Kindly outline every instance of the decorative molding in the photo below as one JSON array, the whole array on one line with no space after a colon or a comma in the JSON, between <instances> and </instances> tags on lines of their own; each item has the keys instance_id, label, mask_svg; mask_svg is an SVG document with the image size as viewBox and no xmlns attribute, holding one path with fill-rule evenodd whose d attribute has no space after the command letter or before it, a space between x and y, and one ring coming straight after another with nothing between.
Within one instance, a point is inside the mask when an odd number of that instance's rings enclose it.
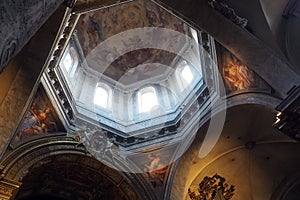
<instances>
[{"instance_id":1,"label":"decorative molding","mask_svg":"<svg viewBox=\"0 0 300 200\"><path fill-rule=\"evenodd\" d=\"M91 0L76 0L76 2L73 9L74 13L78 14L82 14L99 9L101 8L101 9L110 7L133 1L134 0L107 0L103 1Z\"/></svg>"},{"instance_id":2,"label":"decorative molding","mask_svg":"<svg viewBox=\"0 0 300 200\"><path fill-rule=\"evenodd\" d=\"M209 87L205 88L201 87L194 91L197 99L188 105L182 106L185 108L178 108L181 110L178 117L172 121L168 122L168 126L164 126L157 134L150 133L152 132L156 133L158 130L152 131L149 129L147 132L148 137L143 137L139 136L133 137L129 137L117 130L103 128L107 133L108 138L117 146L121 146L127 148L135 148L138 144L139 146L143 143L151 144L164 141L179 136L175 134L181 133L179 128L184 126L197 118L203 111L200 106L206 107L209 102L209 97L214 98L218 95L218 85L216 77L218 76L216 67L213 62L207 62L205 70L205 81ZM60 31L57 38L56 44L52 51L52 56L48 63L48 67L44 76L47 83L44 84L54 95L58 105L59 105L60 109L65 115L65 118L72 127L76 118L76 126L82 119L82 124L84 124L84 120L77 116L78 111L73 103L74 101L68 91L64 84L60 74L57 69L60 60L67 45L70 40L79 17L79 15L73 13L70 8L66 13L64 22L62 23ZM199 36L201 39L200 43L204 48L207 54L216 62L216 57L215 46L213 38L204 32L200 31Z\"/></svg>"},{"instance_id":3,"label":"decorative molding","mask_svg":"<svg viewBox=\"0 0 300 200\"><path fill-rule=\"evenodd\" d=\"M50 54L53 55L50 57L52 58L47 61L47 68L45 72L44 76L46 76L46 79L50 80L50 84L47 85L47 86L49 90L49 86L53 92L58 100L61 102L60 107L63 111L62 113L66 114L65 118L68 119L68 123L72 125L72 123L74 120L74 115L72 107L65 92L62 87L61 87L59 78L56 74L55 69L59 62L67 45L68 41L69 41L74 30L76 24L79 18L79 16L75 14L71 13L71 9L67 9L65 13L64 19L60 28L58 35L60 37L57 37L53 47Z\"/></svg>"},{"instance_id":4,"label":"decorative molding","mask_svg":"<svg viewBox=\"0 0 300 200\"><path fill-rule=\"evenodd\" d=\"M2 174L2 183L0 179L0 200L1 198L1 184L12 185L17 189L19 188L23 179L33 167L38 167L52 161L54 157L58 157L62 156L62 158L79 157L83 159L74 159L90 168L96 170L100 170L102 174L108 177L115 185L119 186L125 184L135 185L135 193L136 191L140 199L156 199L155 194L148 181L141 174L125 173L121 173L123 178L114 177L113 170L109 168L105 170L105 164L94 159L91 155L87 153L85 149L82 145L78 146L78 142L74 138L65 136L57 136L53 137L42 138L26 143L14 150L0 162L0 166L3 166ZM115 161L122 171L130 171L130 167L126 160L118 157ZM17 191L10 187L10 188L3 191Z\"/></svg>"},{"instance_id":5,"label":"decorative molding","mask_svg":"<svg viewBox=\"0 0 300 200\"><path fill-rule=\"evenodd\" d=\"M233 8L231 8L226 4L222 2L220 1L222 0L209 0L208 2L211 7L212 7L219 12L224 16L230 20L235 24L244 28L247 26L248 22L248 20L237 15Z\"/></svg>"},{"instance_id":6,"label":"decorative molding","mask_svg":"<svg viewBox=\"0 0 300 200\"><path fill-rule=\"evenodd\" d=\"M74 8L75 3L76 5L77 0L65 0L66 3L69 8Z\"/></svg>"},{"instance_id":7,"label":"decorative molding","mask_svg":"<svg viewBox=\"0 0 300 200\"><path fill-rule=\"evenodd\" d=\"M7 200L14 199L15 196L19 189L21 185L21 183L17 181L15 181L8 179L4 179L2 176L2 179L0 181L0 199L3 200Z\"/></svg>"}]
</instances>

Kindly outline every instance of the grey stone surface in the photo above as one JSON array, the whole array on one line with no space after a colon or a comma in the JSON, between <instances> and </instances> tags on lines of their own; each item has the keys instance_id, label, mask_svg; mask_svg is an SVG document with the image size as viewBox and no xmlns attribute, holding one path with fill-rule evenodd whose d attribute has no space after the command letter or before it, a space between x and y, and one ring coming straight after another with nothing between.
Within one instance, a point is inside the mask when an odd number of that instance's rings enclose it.
<instances>
[{"instance_id":1,"label":"grey stone surface","mask_svg":"<svg viewBox=\"0 0 300 200\"><path fill-rule=\"evenodd\" d=\"M162 0L158 2L165 4L164 5L176 13L183 16L197 26L211 35L220 43L231 52L251 69L255 71L260 76L283 97L287 97L287 92L294 86L300 84L300 75L296 73L292 70L291 64L281 59L275 51L271 49L263 42L246 30L236 25L211 8L206 0L189 0L185 1L173 0Z\"/></svg>"},{"instance_id":2,"label":"grey stone surface","mask_svg":"<svg viewBox=\"0 0 300 200\"><path fill-rule=\"evenodd\" d=\"M60 6L55 12L31 39L18 55L13 60L7 67L13 67L13 65L17 65L19 69L13 80L5 97L0 105L0 152L2 152L2 156L20 121L32 96L33 96L38 85L40 76L44 69L43 67L56 36L65 11L65 6Z\"/></svg>"},{"instance_id":3,"label":"grey stone surface","mask_svg":"<svg viewBox=\"0 0 300 200\"><path fill-rule=\"evenodd\" d=\"M0 3L0 43L0 73L8 63L25 45L30 39L38 30L41 26L63 1L64 0L28 0L24 1L6 0L2 0Z\"/></svg>"}]
</instances>

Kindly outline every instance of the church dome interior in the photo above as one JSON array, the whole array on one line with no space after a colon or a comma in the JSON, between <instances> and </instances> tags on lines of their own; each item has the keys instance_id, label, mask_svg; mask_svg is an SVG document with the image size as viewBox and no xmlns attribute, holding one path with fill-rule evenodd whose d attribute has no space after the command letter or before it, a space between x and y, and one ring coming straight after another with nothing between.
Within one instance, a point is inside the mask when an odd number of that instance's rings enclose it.
<instances>
[{"instance_id":1,"label":"church dome interior","mask_svg":"<svg viewBox=\"0 0 300 200\"><path fill-rule=\"evenodd\" d=\"M29 199L86 200L203 200L299 200L300 136L300 42L300 3L296 0L248 0L244 1L212 0L47 0L49 1L0 2L1 17L0 38L0 199L25 200Z\"/></svg>"}]
</instances>

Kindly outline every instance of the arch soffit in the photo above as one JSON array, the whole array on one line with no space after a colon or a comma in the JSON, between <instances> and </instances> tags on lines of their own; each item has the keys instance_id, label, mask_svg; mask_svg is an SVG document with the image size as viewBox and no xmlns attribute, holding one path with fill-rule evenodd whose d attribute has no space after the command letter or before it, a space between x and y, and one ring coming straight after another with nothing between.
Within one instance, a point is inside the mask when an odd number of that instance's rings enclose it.
<instances>
[{"instance_id":1,"label":"arch soffit","mask_svg":"<svg viewBox=\"0 0 300 200\"><path fill-rule=\"evenodd\" d=\"M66 136L57 136L51 137L43 138L26 143L13 151L2 160L0 164L3 168L3 175L5 179L21 182L22 180L27 174L31 168L31 167L36 166L47 164L47 160L54 156L65 155L67 154L85 158L86 159L91 159L91 161L95 161L93 157L87 152L83 146L77 146L78 142L74 138ZM143 176L139 174L126 173L118 172L124 177L120 184L113 181L111 182L118 187L123 182L131 183L133 185L136 192L140 199L156 199L151 187L148 187L148 183ZM85 167L88 167L94 170L98 170L101 167L106 166L102 163L97 161L98 162L84 162ZM129 170L127 165L118 160L117 161L120 166L120 169ZM111 180L108 176L107 178ZM46 161L45 163L42 161ZM107 175L103 174L105 176Z\"/></svg>"},{"instance_id":2,"label":"arch soffit","mask_svg":"<svg viewBox=\"0 0 300 200\"><path fill-rule=\"evenodd\" d=\"M201 146L204 135L203 137L198 133L188 150L187 150L185 154L172 165L168 174L168 179L166 187L165 198L168 199L184 199L187 193L187 189L185 192L185 189L189 183L185 182L188 180L186 178L182 178L182 172L188 172L190 167L193 163L188 162L193 156L198 155L200 145ZM276 107L282 100L269 94L250 92L246 93L237 94L233 96L227 97L226 102L227 100L227 107L216 107L216 109L210 113L207 114L200 122L200 128L204 126L210 119L212 117L223 111L225 109L229 109L240 106L245 105L255 105L262 106L267 109L274 110L274 112ZM235 149L230 149L227 153L234 150ZM285 142L291 142L289 141L282 141ZM225 154L227 152L222 152ZM239 149L239 147L236 148Z\"/></svg>"}]
</instances>

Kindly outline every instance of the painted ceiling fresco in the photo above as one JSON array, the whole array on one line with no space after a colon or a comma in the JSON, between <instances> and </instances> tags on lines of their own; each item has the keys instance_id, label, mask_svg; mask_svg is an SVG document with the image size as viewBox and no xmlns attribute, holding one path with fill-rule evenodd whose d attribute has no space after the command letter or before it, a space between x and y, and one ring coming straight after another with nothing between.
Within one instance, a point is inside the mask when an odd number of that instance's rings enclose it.
<instances>
[{"instance_id":1,"label":"painted ceiling fresco","mask_svg":"<svg viewBox=\"0 0 300 200\"><path fill-rule=\"evenodd\" d=\"M220 72L222 75L224 82L227 94L234 92L238 92L248 90L253 90L270 91L271 87L260 77L256 73L250 69L236 57L230 52L222 46L216 42L218 60L218 64Z\"/></svg>"},{"instance_id":2,"label":"painted ceiling fresco","mask_svg":"<svg viewBox=\"0 0 300 200\"><path fill-rule=\"evenodd\" d=\"M111 5L114 4L122 2L131 1L129 0L100 0L102 1L96 0L76 0L74 7L77 9L78 8L83 8L81 7L87 8L85 7L90 8L99 7L99 4L103 6Z\"/></svg>"},{"instance_id":3,"label":"painted ceiling fresco","mask_svg":"<svg viewBox=\"0 0 300 200\"><path fill-rule=\"evenodd\" d=\"M139 50L135 50L123 55L113 62L111 64L109 69L105 71L105 75L111 77L115 77L114 80L117 80L122 83L126 85L143 80L156 76L163 74L170 64L176 55L170 52L165 51L157 49L143 49ZM113 74L111 74L113 71L109 70L111 69L124 69L122 70L115 70Z\"/></svg>"},{"instance_id":4,"label":"painted ceiling fresco","mask_svg":"<svg viewBox=\"0 0 300 200\"><path fill-rule=\"evenodd\" d=\"M137 34L128 31L136 28L151 27L167 28L182 33L187 33L184 23L151 1L136 0L132 2L123 4L116 6L102 9L84 14L82 14L76 27L78 38L85 57L92 55L92 61L88 60L89 66L97 71L104 72L105 75L117 81L121 79L126 73L135 74L140 80L152 75L150 71L160 74L166 70L165 68L158 72L159 66L151 63L160 63L169 67L174 60L176 54L157 49L147 49L149 48L134 50L138 43L146 40L151 43L154 37L159 38L167 44L172 44L176 51L182 49L186 41L170 35L168 38L160 38L164 37L160 34L153 36L154 33L149 33L149 37L143 38ZM113 44L106 48L98 49L96 47L108 39L127 30L126 37L131 39L123 40ZM129 46L132 46L132 51L120 55L120 53ZM144 67L140 68L136 66L147 64L146 69L147 73L144 74ZM118 55L117 60L112 60L113 55ZM109 67L105 67L106 63L110 63ZM142 73L146 76L138 76ZM125 84L129 82L124 81Z\"/></svg>"},{"instance_id":5,"label":"painted ceiling fresco","mask_svg":"<svg viewBox=\"0 0 300 200\"><path fill-rule=\"evenodd\" d=\"M53 134L57 134L65 131L65 130L61 122L45 91L41 85L36 93L33 101L29 107L23 119L16 132L13 140L10 146L14 147L22 144L25 142L38 138Z\"/></svg>"},{"instance_id":6,"label":"painted ceiling fresco","mask_svg":"<svg viewBox=\"0 0 300 200\"><path fill-rule=\"evenodd\" d=\"M150 152L145 152L141 154L133 156L129 156L128 159L130 160L137 166L142 170L145 176L152 185L153 187L156 191L158 196L160 195L159 193L163 191L164 182L166 181L166 175L169 169L169 167L173 161L174 152L178 152L177 151L178 146L174 145L168 145L161 149L157 149Z\"/></svg>"}]
</instances>

